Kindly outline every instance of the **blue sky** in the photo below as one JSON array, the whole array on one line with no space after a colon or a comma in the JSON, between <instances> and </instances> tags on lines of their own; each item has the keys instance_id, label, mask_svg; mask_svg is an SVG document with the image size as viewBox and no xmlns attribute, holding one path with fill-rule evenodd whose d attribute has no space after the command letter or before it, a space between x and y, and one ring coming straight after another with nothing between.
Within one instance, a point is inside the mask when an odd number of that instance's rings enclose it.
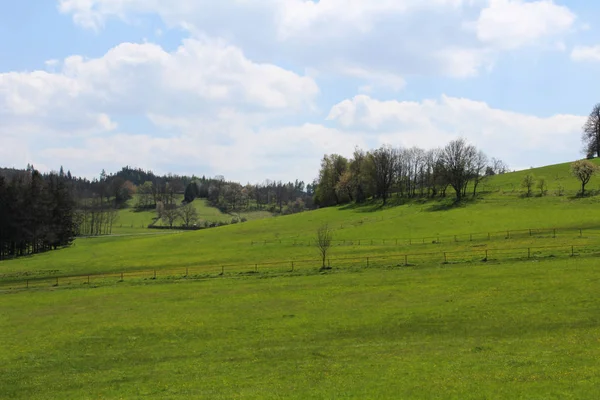
<instances>
[{"instance_id":1,"label":"blue sky","mask_svg":"<svg viewBox=\"0 0 600 400\"><path fill-rule=\"evenodd\" d=\"M372 148L380 145L438 147L461 135L493 157L504 159L514 170L581 158L580 129L593 105L600 101L600 80L594 79L600 66L600 5L590 1L460 0L377 0L266 0L250 2L237 0L67 0L45 1L22 0L0 4L0 152L0 165L22 167L31 162L41 170L56 170L62 165L80 175L91 177L129 165L165 172L207 175L223 174L230 179L255 182L267 179L314 179L323 153L339 153L350 157L354 147Z\"/></svg>"}]
</instances>

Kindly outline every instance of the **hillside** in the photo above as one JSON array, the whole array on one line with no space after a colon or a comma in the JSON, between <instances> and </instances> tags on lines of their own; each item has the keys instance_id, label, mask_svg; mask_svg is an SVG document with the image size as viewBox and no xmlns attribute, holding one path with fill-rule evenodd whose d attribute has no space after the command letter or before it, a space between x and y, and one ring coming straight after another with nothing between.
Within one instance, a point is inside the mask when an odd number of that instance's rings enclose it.
<instances>
[{"instance_id":1,"label":"hillside","mask_svg":"<svg viewBox=\"0 0 600 400\"><path fill-rule=\"evenodd\" d=\"M163 234L166 232L159 232L148 229L148 226L154 223L158 226L164 225L161 220L155 221L157 213L153 210L137 211L134 207L136 200L135 196L127 202L127 208L119 209L119 216L113 228L113 234L133 234L137 233L158 234ZM224 222L229 223L233 218L238 216L250 220L254 220L273 217L271 213L264 211L255 211L230 214L222 212L218 209L209 205L207 199L197 199L192 203L196 209L199 220L201 224L205 221L212 222ZM179 204L183 200L183 196L180 195L175 198Z\"/></svg>"},{"instance_id":2,"label":"hillside","mask_svg":"<svg viewBox=\"0 0 600 400\"><path fill-rule=\"evenodd\" d=\"M456 207L451 207L451 200L416 201L381 208L378 204L334 207L294 215L251 221L245 223L200 231L180 233L170 235L81 239L71 248L30 258L4 262L2 268L5 278L26 272L33 276L51 274L56 275L130 271L181 267L216 268L222 265L237 264L250 265L278 261L317 259L316 249L308 244L314 237L317 228L326 222L332 227L336 245L331 251L331 257L357 257L414 252L449 251L457 248L468 249L471 243L456 243L455 236L487 238L489 233L492 240L483 244L490 247L518 245L506 241L501 233L510 230L550 228L571 232L555 239L570 239L574 229L585 228L587 237L600 233L600 197L575 198L577 180L569 176L569 164L562 164L530 171L538 175L554 176L563 182L567 190L564 196L557 196L550 190L547 197L522 198L521 189L503 190L508 187L518 188L525 171L490 177L484 188L496 188L493 192L481 194L479 200ZM417 250L413 241L422 243ZM599 184L593 179L589 187Z\"/></svg>"},{"instance_id":3,"label":"hillside","mask_svg":"<svg viewBox=\"0 0 600 400\"><path fill-rule=\"evenodd\" d=\"M600 197L576 198L577 181L569 176L569 164L491 177L479 199L454 207L450 200L435 201L415 200L404 204L343 206L197 231L155 235L131 235L80 239L70 248L0 263L0 317L4 342L0 355L0 386L7 397L27 399L102 398L343 398L597 398L599 394L597 291L600 273L595 267L600 248ZM518 186L525 172L556 177L567 188L564 196L554 195L551 187L547 196L523 198ZM314 243L316 229L325 222L333 229L334 240L328 262L332 270L321 271Z\"/></svg>"}]
</instances>

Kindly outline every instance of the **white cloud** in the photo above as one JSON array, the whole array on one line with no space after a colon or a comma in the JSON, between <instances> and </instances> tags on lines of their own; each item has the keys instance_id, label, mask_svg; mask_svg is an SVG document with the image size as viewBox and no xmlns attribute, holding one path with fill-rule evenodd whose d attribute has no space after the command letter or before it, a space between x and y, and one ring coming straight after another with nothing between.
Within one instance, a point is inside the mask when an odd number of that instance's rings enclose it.
<instances>
[{"instance_id":1,"label":"white cloud","mask_svg":"<svg viewBox=\"0 0 600 400\"><path fill-rule=\"evenodd\" d=\"M571 53L571 59L578 62L600 62L600 45L596 46L578 46L573 49Z\"/></svg>"},{"instance_id":2,"label":"white cloud","mask_svg":"<svg viewBox=\"0 0 600 400\"><path fill-rule=\"evenodd\" d=\"M571 30L576 18L573 12L565 6L560 6L549 0L530 1L516 0L490 0L490 5L482 10L478 19L474 25L478 39L499 49L513 49L533 44L543 38L559 36Z\"/></svg>"},{"instance_id":3,"label":"white cloud","mask_svg":"<svg viewBox=\"0 0 600 400\"><path fill-rule=\"evenodd\" d=\"M280 118L300 112L312 112L319 89L314 80L268 63L256 63L248 59L240 49L219 40L187 39L172 53L154 44L123 43L110 50L102 57L91 59L73 55L56 64L58 71L54 73L44 71L0 73L0 135L4 142L9 135L17 135L25 147L55 148L63 151L35 153L41 157L35 164L45 163L51 165L58 155L71 159L85 160L85 164L101 159L108 163L122 161L131 164L137 160L147 165L152 160L176 160L178 143L208 148L233 141L232 132L246 124L260 125L267 118ZM146 118L157 125L148 134L135 137L146 142L125 143L117 121L132 119L139 121ZM3 159L4 163L25 164L29 158L17 151ZM155 157L155 153L165 148L164 157ZM235 121L236 125L221 125L226 120ZM132 154L132 161L126 161L127 154ZM180 126L174 125L172 121L180 121ZM205 159L212 160L208 152ZM88 145L91 152L84 151Z\"/></svg>"},{"instance_id":4,"label":"white cloud","mask_svg":"<svg viewBox=\"0 0 600 400\"><path fill-rule=\"evenodd\" d=\"M74 21L84 26L99 29L107 18L114 17L126 20L132 16L153 13L159 15L168 26L187 29L191 35L203 34L226 37L258 59L265 60L279 59L285 62L321 70L334 70L339 75L357 76L352 72L356 68L366 71L364 89L381 88L381 79L370 81L379 74L397 77L412 75L443 75L462 78L476 75L491 68L499 52L537 43L543 43L547 37L555 42L567 34L576 17L567 7L557 5L549 0L530 1L514 0L383 0L374 1L354 0L272 0L257 1L237 0L175 0L168 2L144 0L59 0L60 11L73 15Z\"/></svg>"},{"instance_id":5,"label":"white cloud","mask_svg":"<svg viewBox=\"0 0 600 400\"><path fill-rule=\"evenodd\" d=\"M141 115L168 110L174 114L211 113L213 109L228 106L234 106L246 111L267 110L297 110L310 107L319 89L311 78L304 77L271 64L258 64L248 60L240 50L221 41L188 39L175 51L171 53L154 44L123 43L107 52L103 57L87 60L80 56L72 56L65 59L60 72L52 73L42 71L0 74L0 115L8 119L27 118L27 122L34 122L37 118L41 124L55 125L60 119L69 120L82 128L112 130L116 125L110 121L111 116L126 115Z\"/></svg>"},{"instance_id":6,"label":"white cloud","mask_svg":"<svg viewBox=\"0 0 600 400\"><path fill-rule=\"evenodd\" d=\"M192 126L182 127L182 133L172 137L155 137L147 135L117 134L106 137L89 137L80 146L50 147L42 152L41 160L59 159L66 165L81 165L77 170L90 177L102 169L115 170L124 165L135 165L162 173L172 172L179 173L223 174L229 179L254 182L264 179L287 180L298 178L310 182L315 178L322 154L335 152L350 154L355 144L367 147L360 134L350 133L316 124L308 124L277 128L260 128L244 127L242 121L223 121L213 124L215 136L209 137L194 130ZM217 138L221 135L227 136L228 140L223 142Z\"/></svg>"},{"instance_id":7,"label":"white cloud","mask_svg":"<svg viewBox=\"0 0 600 400\"><path fill-rule=\"evenodd\" d=\"M463 136L484 149L489 155L503 158L513 165L519 165L525 160L537 165L545 164L549 156L559 161L580 156L579 151L579 143L581 128L587 117L574 115L556 115L544 118L492 108L487 103L468 99L451 97L443 95L439 100L424 100L419 102L379 101L363 94L335 105L331 110L328 119L334 121L347 130L369 131L378 138L378 142L429 148L443 144L456 137Z\"/></svg>"}]
</instances>

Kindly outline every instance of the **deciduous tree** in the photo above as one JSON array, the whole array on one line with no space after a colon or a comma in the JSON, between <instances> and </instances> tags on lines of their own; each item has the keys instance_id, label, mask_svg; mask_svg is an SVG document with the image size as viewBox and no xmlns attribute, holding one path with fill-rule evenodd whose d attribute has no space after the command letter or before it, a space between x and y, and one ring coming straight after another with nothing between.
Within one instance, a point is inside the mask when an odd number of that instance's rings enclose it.
<instances>
[{"instance_id":1,"label":"deciduous tree","mask_svg":"<svg viewBox=\"0 0 600 400\"><path fill-rule=\"evenodd\" d=\"M586 160L575 161L571 166L571 172L573 176L580 180L581 184L581 191L580 193L582 197L585 195L585 187L592 177L598 172L599 168L598 166L590 161Z\"/></svg>"},{"instance_id":2,"label":"deciduous tree","mask_svg":"<svg viewBox=\"0 0 600 400\"><path fill-rule=\"evenodd\" d=\"M596 156L600 156L600 102L593 107L583 128L582 140L584 145L584 150L587 156L590 157Z\"/></svg>"}]
</instances>

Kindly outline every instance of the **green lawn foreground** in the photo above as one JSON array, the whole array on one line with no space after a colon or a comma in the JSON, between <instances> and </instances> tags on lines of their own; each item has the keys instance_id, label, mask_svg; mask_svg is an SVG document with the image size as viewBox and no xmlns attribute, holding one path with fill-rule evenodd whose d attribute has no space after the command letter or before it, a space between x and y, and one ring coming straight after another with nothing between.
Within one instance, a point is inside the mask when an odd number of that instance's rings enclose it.
<instances>
[{"instance_id":1,"label":"green lawn foreground","mask_svg":"<svg viewBox=\"0 0 600 400\"><path fill-rule=\"evenodd\" d=\"M600 304L598 297L600 274L596 259L568 259L486 265L366 270L261 279L255 277L113 285L97 288L30 291L0 295L0 321L2 341L0 348L0 398L24 399L160 398L165 399L306 398L379 398L532 399L599 398L600 392Z\"/></svg>"}]
</instances>

